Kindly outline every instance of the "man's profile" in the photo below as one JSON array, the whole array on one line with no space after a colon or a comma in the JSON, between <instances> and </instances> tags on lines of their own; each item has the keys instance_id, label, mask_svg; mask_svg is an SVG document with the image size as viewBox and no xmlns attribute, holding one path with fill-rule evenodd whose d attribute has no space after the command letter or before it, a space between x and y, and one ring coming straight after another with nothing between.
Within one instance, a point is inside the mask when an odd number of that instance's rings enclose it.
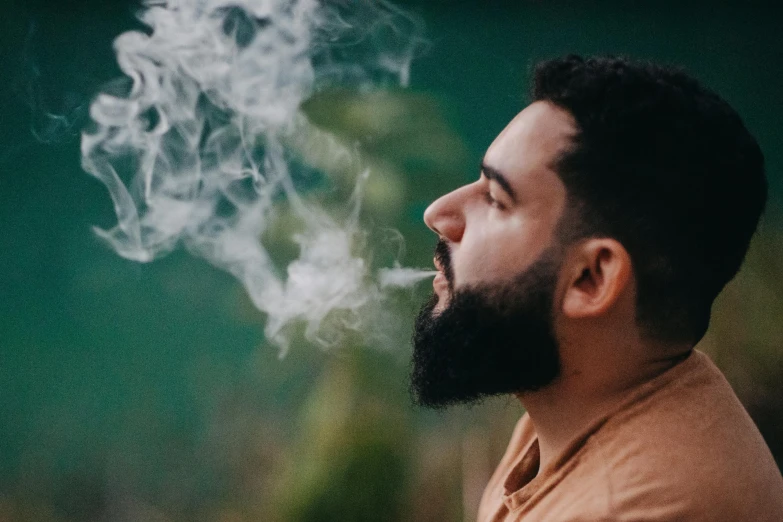
<instances>
[{"instance_id":1,"label":"man's profile","mask_svg":"<svg viewBox=\"0 0 783 522\"><path fill-rule=\"evenodd\" d=\"M624 59L567 57L538 64L533 75L532 103L511 121L486 151L478 180L441 197L426 210L425 222L437 234L435 294L416 319L411 387L419 404L440 407L501 394L515 394L526 410L482 498L479 521L674 521L783 521L783 479L762 437L718 369L694 346L706 332L714 299L740 268L767 199L763 153L734 110L722 99L679 70Z\"/></svg>"}]
</instances>

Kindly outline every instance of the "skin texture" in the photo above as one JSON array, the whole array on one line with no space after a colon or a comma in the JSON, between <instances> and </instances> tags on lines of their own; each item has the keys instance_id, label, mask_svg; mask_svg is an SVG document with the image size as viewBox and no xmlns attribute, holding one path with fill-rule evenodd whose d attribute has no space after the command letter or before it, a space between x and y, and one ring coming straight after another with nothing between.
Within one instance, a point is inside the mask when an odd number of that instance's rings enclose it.
<instances>
[{"instance_id":1,"label":"skin texture","mask_svg":"<svg viewBox=\"0 0 783 522\"><path fill-rule=\"evenodd\" d=\"M542 468L546 466L580 429L618 401L630 390L653 378L679 362L693 346L655 343L644 337L635 321L636 299L632 262L624 247L612 238L589 238L566 246L554 290L552 317L561 363L561 371L552 383L535 391L519 392L517 396L529 414L538 434ZM487 151L483 163L488 167L478 180L441 197L425 211L424 221L448 245L451 262L451 282L442 274L433 281L438 303L433 313L437 314L447 307L452 292L475 286L508 283L525 270L552 244L556 236L558 222L566 208L567 190L552 167L558 155L569 147L577 131L574 120L568 112L548 102L540 101L530 105L515 117L493 142ZM511 197L495 178L500 172L515 196Z\"/></svg>"}]
</instances>

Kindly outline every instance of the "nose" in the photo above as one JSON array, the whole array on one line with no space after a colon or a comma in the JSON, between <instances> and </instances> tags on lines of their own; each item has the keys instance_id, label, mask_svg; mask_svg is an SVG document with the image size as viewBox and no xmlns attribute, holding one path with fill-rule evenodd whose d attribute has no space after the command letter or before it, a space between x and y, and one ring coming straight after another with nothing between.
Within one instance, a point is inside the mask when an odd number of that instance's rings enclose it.
<instances>
[{"instance_id":1,"label":"nose","mask_svg":"<svg viewBox=\"0 0 783 522\"><path fill-rule=\"evenodd\" d=\"M462 187L441 197L431 204L426 210L424 214L424 221L427 226L442 238L452 242L457 242L461 240L465 227L465 218L463 210L463 201L462 193L466 187Z\"/></svg>"}]
</instances>

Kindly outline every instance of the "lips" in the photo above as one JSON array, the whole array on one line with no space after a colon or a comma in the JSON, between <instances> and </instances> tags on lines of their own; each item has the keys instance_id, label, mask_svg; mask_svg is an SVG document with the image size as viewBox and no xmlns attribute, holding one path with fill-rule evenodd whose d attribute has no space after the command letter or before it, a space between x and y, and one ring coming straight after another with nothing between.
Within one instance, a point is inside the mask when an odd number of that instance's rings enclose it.
<instances>
[{"instance_id":1,"label":"lips","mask_svg":"<svg viewBox=\"0 0 783 522\"><path fill-rule=\"evenodd\" d=\"M444 294L443 293L448 291L449 287L448 281L445 275L444 269L437 259L433 259L434 265L438 272L433 281L433 288L435 291L441 298Z\"/></svg>"},{"instance_id":2,"label":"lips","mask_svg":"<svg viewBox=\"0 0 783 522\"><path fill-rule=\"evenodd\" d=\"M448 282L443 272L439 272L435 277L433 281L433 286L437 289L441 287L447 289L448 287Z\"/></svg>"}]
</instances>

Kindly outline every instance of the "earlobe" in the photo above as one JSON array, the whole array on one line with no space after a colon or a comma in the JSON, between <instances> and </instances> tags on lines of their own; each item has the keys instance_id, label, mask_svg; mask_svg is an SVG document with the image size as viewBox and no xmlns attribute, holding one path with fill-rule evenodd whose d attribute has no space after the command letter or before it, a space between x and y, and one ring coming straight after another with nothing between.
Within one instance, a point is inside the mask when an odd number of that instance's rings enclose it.
<instances>
[{"instance_id":1,"label":"earlobe","mask_svg":"<svg viewBox=\"0 0 783 522\"><path fill-rule=\"evenodd\" d=\"M613 307L628 288L632 271L630 257L624 247L617 240L602 238L600 239L590 239L579 245L574 253L571 275L566 287L562 307L564 315L571 318L584 318L604 315Z\"/></svg>"}]
</instances>

